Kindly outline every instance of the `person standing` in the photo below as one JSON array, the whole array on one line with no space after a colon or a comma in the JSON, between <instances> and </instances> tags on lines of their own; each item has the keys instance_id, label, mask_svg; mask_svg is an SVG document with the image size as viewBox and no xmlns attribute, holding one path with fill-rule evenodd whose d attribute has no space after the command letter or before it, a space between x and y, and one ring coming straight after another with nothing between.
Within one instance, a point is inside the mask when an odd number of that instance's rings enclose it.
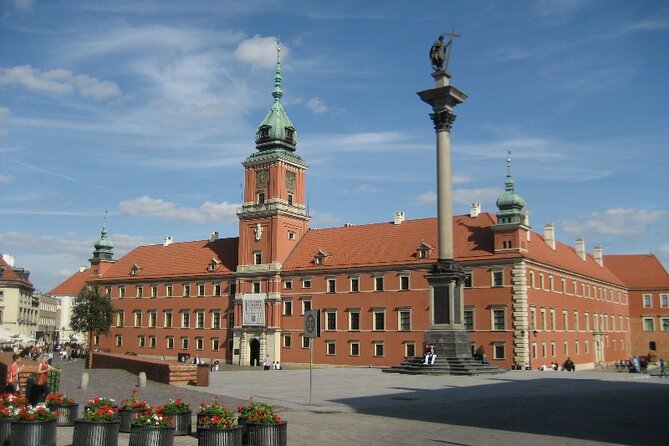
<instances>
[{"instance_id":1,"label":"person standing","mask_svg":"<svg viewBox=\"0 0 669 446\"><path fill-rule=\"evenodd\" d=\"M7 371L7 381L6 385L5 392L10 393L20 392L20 386L19 373L21 368L18 363L18 359L21 357L17 354L15 352L12 356L13 362L9 367Z\"/></svg>"},{"instance_id":2,"label":"person standing","mask_svg":"<svg viewBox=\"0 0 669 446\"><path fill-rule=\"evenodd\" d=\"M272 363L271 359L269 355L266 355L263 361L263 366L264 370L270 370L271 368Z\"/></svg>"},{"instance_id":3,"label":"person standing","mask_svg":"<svg viewBox=\"0 0 669 446\"><path fill-rule=\"evenodd\" d=\"M660 372L659 377L667 377L666 370L666 364L665 362L661 357L660 362Z\"/></svg>"}]
</instances>

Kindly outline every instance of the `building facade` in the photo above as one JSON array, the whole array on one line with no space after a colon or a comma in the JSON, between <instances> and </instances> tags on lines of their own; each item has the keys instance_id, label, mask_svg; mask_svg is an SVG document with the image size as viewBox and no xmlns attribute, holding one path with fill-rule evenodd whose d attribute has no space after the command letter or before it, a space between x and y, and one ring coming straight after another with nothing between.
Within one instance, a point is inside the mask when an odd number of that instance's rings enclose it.
<instances>
[{"instance_id":1,"label":"building facade","mask_svg":"<svg viewBox=\"0 0 669 446\"><path fill-rule=\"evenodd\" d=\"M36 335L39 309L39 297L33 295L34 288L29 279L30 272L14 265L13 257L4 254L0 259L0 327L21 337L24 341L34 340Z\"/></svg>"},{"instance_id":2,"label":"building facade","mask_svg":"<svg viewBox=\"0 0 669 446\"><path fill-rule=\"evenodd\" d=\"M91 266L51 291L60 298L76 295L86 281L110 297L117 313L110 335L94 338L94 349L176 359L182 354L244 365L256 365L267 356L283 363L306 364L312 355L316 364L371 366L390 366L422 353L425 332L429 329L430 288L426 276L437 259L437 218L406 220L400 211L391 220L374 224L310 230L306 201L307 165L297 153L298 136L282 105L280 62L277 58L272 106L259 126L255 137L256 150L244 160L244 200L238 212L239 232L237 237L219 238L217 232L199 241L175 242L167 236L162 244L139 246L116 261L105 227L90 260ZM594 367L642 353L633 339L638 318L630 317L630 284L607 265L598 246L589 254L582 239L572 247L556 240L554 225L546 225L542 234L531 230L523 199L517 194L509 163L504 192L499 198L496 213L481 212L480 205L473 205L470 214L453 217L454 259L465 269L464 322L470 334L472 352L483 350L493 363L507 368L516 365L534 368L570 358L580 367ZM320 309L321 336L315 339L304 337L304 311Z\"/></svg>"}]
</instances>

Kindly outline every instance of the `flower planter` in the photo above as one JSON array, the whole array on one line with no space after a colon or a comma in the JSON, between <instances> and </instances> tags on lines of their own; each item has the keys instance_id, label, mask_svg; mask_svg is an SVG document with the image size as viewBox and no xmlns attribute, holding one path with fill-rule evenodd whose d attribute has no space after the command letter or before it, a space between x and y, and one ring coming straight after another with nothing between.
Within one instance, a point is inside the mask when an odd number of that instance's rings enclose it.
<instances>
[{"instance_id":1,"label":"flower planter","mask_svg":"<svg viewBox=\"0 0 669 446\"><path fill-rule=\"evenodd\" d=\"M236 426L226 429L220 429L200 427L197 430L198 446L242 446L242 430L241 426Z\"/></svg>"},{"instance_id":2,"label":"flower planter","mask_svg":"<svg viewBox=\"0 0 669 446\"><path fill-rule=\"evenodd\" d=\"M287 446L287 422L284 421L279 424L260 424L247 422L246 425L247 433L246 433L248 445L261 446Z\"/></svg>"},{"instance_id":3,"label":"flower planter","mask_svg":"<svg viewBox=\"0 0 669 446\"><path fill-rule=\"evenodd\" d=\"M75 403L73 404L47 404L47 407L52 411L57 413L57 426L74 426L74 422L78 417L79 408L79 404Z\"/></svg>"},{"instance_id":4,"label":"flower planter","mask_svg":"<svg viewBox=\"0 0 669 446\"><path fill-rule=\"evenodd\" d=\"M87 421L82 419L78 419L74 421L74 429L72 446L86 446L90 445L101 446L118 446L118 441L120 420L105 422Z\"/></svg>"},{"instance_id":5,"label":"flower planter","mask_svg":"<svg viewBox=\"0 0 669 446\"><path fill-rule=\"evenodd\" d=\"M129 443L129 446L173 446L175 433L175 428L172 426L154 426L132 425Z\"/></svg>"},{"instance_id":6,"label":"flower planter","mask_svg":"<svg viewBox=\"0 0 669 446\"><path fill-rule=\"evenodd\" d=\"M4 445L8 444L9 439L11 431L11 418L0 418L0 445L4 446Z\"/></svg>"},{"instance_id":7,"label":"flower planter","mask_svg":"<svg viewBox=\"0 0 669 446\"><path fill-rule=\"evenodd\" d=\"M11 431L9 441L10 445L33 446L56 446L56 440L57 422L55 419L47 421L11 421Z\"/></svg>"},{"instance_id":8,"label":"flower planter","mask_svg":"<svg viewBox=\"0 0 669 446\"><path fill-rule=\"evenodd\" d=\"M132 420L136 418L143 413L148 410L144 408L140 409L132 409L120 408L118 411L118 415L120 422L120 432L127 433L131 433L131 426Z\"/></svg>"},{"instance_id":9,"label":"flower planter","mask_svg":"<svg viewBox=\"0 0 669 446\"><path fill-rule=\"evenodd\" d=\"M175 413L161 412L166 416L173 420L173 425L175 429L175 436L189 435L191 434L192 420L192 411L188 411L186 412Z\"/></svg>"}]
</instances>

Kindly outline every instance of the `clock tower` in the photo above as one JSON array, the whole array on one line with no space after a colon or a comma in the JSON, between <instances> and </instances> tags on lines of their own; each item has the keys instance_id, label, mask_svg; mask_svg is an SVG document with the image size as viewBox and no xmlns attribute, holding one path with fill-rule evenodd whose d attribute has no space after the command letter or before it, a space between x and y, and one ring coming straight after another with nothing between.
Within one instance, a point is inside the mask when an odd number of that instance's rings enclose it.
<instances>
[{"instance_id":1,"label":"clock tower","mask_svg":"<svg viewBox=\"0 0 669 446\"><path fill-rule=\"evenodd\" d=\"M273 92L273 104L258 128L255 137L256 151L244 160L245 175L243 205L238 213L239 223L239 241L236 296L235 301L235 349L239 346L239 357L232 358L243 365L253 364L268 355L279 361L279 336L281 312L281 280L280 273L282 264L308 229L309 214L306 207L305 180L308 165L295 153L298 135L286 113L281 102L282 97L280 63L280 47L278 47Z\"/></svg>"}]
</instances>

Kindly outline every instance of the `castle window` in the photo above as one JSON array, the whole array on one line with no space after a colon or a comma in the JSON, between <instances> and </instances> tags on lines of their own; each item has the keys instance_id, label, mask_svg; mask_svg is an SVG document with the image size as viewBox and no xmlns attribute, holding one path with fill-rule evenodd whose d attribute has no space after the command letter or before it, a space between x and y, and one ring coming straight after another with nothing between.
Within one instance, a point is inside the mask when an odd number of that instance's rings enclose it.
<instances>
[{"instance_id":1,"label":"castle window","mask_svg":"<svg viewBox=\"0 0 669 446\"><path fill-rule=\"evenodd\" d=\"M294 231L289 231L288 234L288 239L290 240L294 240L296 239L296 235Z\"/></svg>"},{"instance_id":2,"label":"castle window","mask_svg":"<svg viewBox=\"0 0 669 446\"><path fill-rule=\"evenodd\" d=\"M260 137L262 138L266 138L270 136L269 134L270 128L269 126L264 126L260 128Z\"/></svg>"},{"instance_id":3,"label":"castle window","mask_svg":"<svg viewBox=\"0 0 669 446\"><path fill-rule=\"evenodd\" d=\"M289 205L293 205L293 194L288 194L287 199L288 197L288 203Z\"/></svg>"},{"instance_id":4,"label":"castle window","mask_svg":"<svg viewBox=\"0 0 669 446\"><path fill-rule=\"evenodd\" d=\"M405 275L401 275L400 278L400 290L405 291L409 290L409 275L407 274Z\"/></svg>"},{"instance_id":5,"label":"castle window","mask_svg":"<svg viewBox=\"0 0 669 446\"><path fill-rule=\"evenodd\" d=\"M253 253L254 259L254 263L255 265L259 265L262 264L262 253L258 251L257 251Z\"/></svg>"},{"instance_id":6,"label":"castle window","mask_svg":"<svg viewBox=\"0 0 669 446\"><path fill-rule=\"evenodd\" d=\"M290 142L293 142L294 138L294 130L291 128L285 128L286 136L286 140Z\"/></svg>"},{"instance_id":7,"label":"castle window","mask_svg":"<svg viewBox=\"0 0 669 446\"><path fill-rule=\"evenodd\" d=\"M255 283L254 281L252 285L253 291L253 293L257 294L261 292L261 283L257 281Z\"/></svg>"},{"instance_id":8,"label":"castle window","mask_svg":"<svg viewBox=\"0 0 669 446\"><path fill-rule=\"evenodd\" d=\"M504 285L503 280L503 271L499 270L501 271L493 271L492 273L493 277L492 286L496 287L500 287Z\"/></svg>"}]
</instances>

